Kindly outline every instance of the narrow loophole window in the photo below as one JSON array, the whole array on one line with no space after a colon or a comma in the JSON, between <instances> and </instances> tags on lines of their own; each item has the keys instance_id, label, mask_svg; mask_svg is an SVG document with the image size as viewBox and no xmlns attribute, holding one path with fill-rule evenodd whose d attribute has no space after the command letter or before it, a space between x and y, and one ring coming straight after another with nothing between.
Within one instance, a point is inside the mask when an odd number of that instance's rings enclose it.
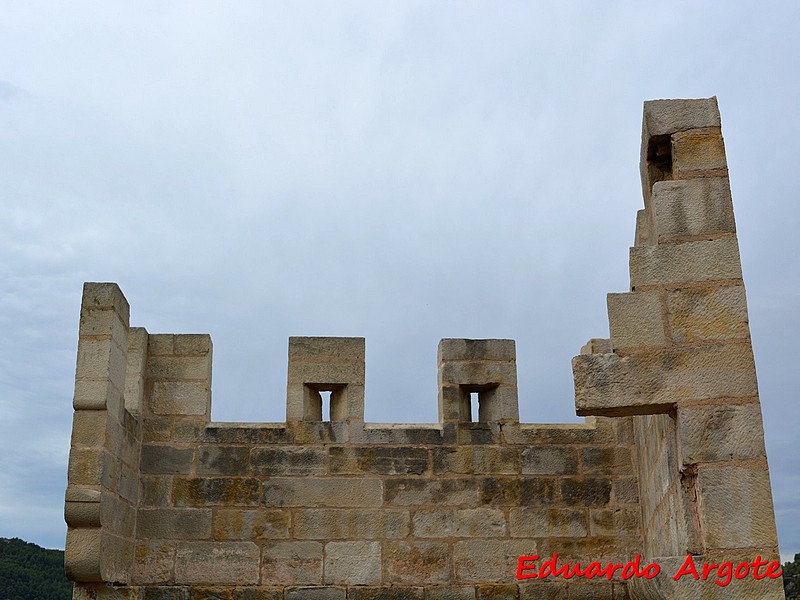
<instances>
[{"instance_id":1,"label":"narrow loophole window","mask_svg":"<svg viewBox=\"0 0 800 600\"><path fill-rule=\"evenodd\" d=\"M478 392L470 392L470 417L472 422L479 422L479 409L480 401Z\"/></svg>"},{"instance_id":2,"label":"narrow loophole window","mask_svg":"<svg viewBox=\"0 0 800 600\"><path fill-rule=\"evenodd\" d=\"M331 391L320 391L319 393L321 398L322 406L322 421L331 421L331 417L330 413L331 409Z\"/></svg>"}]
</instances>

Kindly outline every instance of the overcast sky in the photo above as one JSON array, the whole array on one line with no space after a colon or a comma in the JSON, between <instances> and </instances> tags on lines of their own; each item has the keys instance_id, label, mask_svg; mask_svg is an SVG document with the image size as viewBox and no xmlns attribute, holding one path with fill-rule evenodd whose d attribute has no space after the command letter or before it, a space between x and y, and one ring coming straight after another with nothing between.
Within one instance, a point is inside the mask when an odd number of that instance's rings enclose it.
<instances>
[{"instance_id":1,"label":"overcast sky","mask_svg":"<svg viewBox=\"0 0 800 600\"><path fill-rule=\"evenodd\" d=\"M797 251L800 61L800 2L250 2L22 3L0 0L0 536L64 548L63 510L81 286L84 281L117 281L131 304L131 323L155 332L209 332L214 340L214 420L284 421L287 336L346 335L367 337L367 421L436 422L436 347L440 337L516 338L522 421L575 422L570 360L589 337L608 337L605 293L628 290L627 258L641 197L638 169L642 101L657 98L718 96L728 155L782 553L800 552L800 463L797 449L800 270Z\"/></svg>"}]
</instances>

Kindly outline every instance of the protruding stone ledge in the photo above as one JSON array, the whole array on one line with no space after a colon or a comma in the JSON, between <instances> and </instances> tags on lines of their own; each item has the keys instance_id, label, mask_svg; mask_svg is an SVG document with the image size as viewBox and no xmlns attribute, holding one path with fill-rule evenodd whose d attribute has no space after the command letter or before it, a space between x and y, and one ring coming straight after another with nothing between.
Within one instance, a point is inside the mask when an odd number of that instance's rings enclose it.
<instances>
[{"instance_id":1,"label":"protruding stone ledge","mask_svg":"<svg viewBox=\"0 0 800 600\"><path fill-rule=\"evenodd\" d=\"M575 381L576 409L578 416L620 416L669 412L677 404L683 401L697 401L718 398L752 397L758 395L753 356L749 344L729 344L691 348L668 348L622 356L615 354L581 355L573 358L573 372Z\"/></svg>"}]
</instances>

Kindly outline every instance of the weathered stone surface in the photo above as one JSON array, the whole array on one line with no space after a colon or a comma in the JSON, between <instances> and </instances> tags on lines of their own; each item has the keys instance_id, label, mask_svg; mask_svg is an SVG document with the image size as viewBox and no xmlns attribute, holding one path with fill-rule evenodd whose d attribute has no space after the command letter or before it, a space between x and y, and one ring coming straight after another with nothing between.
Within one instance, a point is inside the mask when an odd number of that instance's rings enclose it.
<instances>
[{"instance_id":1,"label":"weathered stone surface","mask_svg":"<svg viewBox=\"0 0 800 600\"><path fill-rule=\"evenodd\" d=\"M348 600L423 600L424 596L424 588L420 587L401 586L381 587L356 586L348 588Z\"/></svg>"},{"instance_id":2,"label":"weathered stone surface","mask_svg":"<svg viewBox=\"0 0 800 600\"><path fill-rule=\"evenodd\" d=\"M158 509L143 509L138 511L137 522L137 535L145 539L207 539L211 537L211 523L212 511L208 509L160 508Z\"/></svg>"},{"instance_id":3,"label":"weathered stone surface","mask_svg":"<svg viewBox=\"0 0 800 600\"><path fill-rule=\"evenodd\" d=\"M694 343L715 340L749 339L749 328L744 286L709 287L690 288L669 292L666 296L667 315L673 343Z\"/></svg>"},{"instance_id":4,"label":"weathered stone surface","mask_svg":"<svg viewBox=\"0 0 800 600\"><path fill-rule=\"evenodd\" d=\"M281 541L268 544L263 547L263 553L261 575L263 584L274 585L294 585L321 584L323 572L323 547L321 543L312 541Z\"/></svg>"},{"instance_id":5,"label":"weathered stone surface","mask_svg":"<svg viewBox=\"0 0 800 600\"><path fill-rule=\"evenodd\" d=\"M355 474L366 472L387 475L419 475L428 470L429 458L427 449L416 447L365 447L359 448L335 447L330 449L330 473Z\"/></svg>"},{"instance_id":6,"label":"weathered stone surface","mask_svg":"<svg viewBox=\"0 0 800 600\"><path fill-rule=\"evenodd\" d=\"M632 462L630 449L623 447L587 447L582 449L581 456L582 472L588 474L630 474L632 471Z\"/></svg>"},{"instance_id":7,"label":"weathered stone surface","mask_svg":"<svg viewBox=\"0 0 800 600\"><path fill-rule=\"evenodd\" d=\"M503 583L515 580L517 564L519 556L523 556L537 554L537 543L533 540L521 539L519 540L472 540L458 541L453 544L453 554L454 572L457 579L462 582L499 582Z\"/></svg>"},{"instance_id":8,"label":"weathered stone surface","mask_svg":"<svg viewBox=\"0 0 800 600\"><path fill-rule=\"evenodd\" d=\"M318 449L298 447L266 447L264 448L254 448L250 454L250 460L254 473L258 475L322 475L325 470L325 464L326 454L323 448Z\"/></svg>"},{"instance_id":9,"label":"weathered stone surface","mask_svg":"<svg viewBox=\"0 0 800 600\"><path fill-rule=\"evenodd\" d=\"M475 600L476 596L476 591L474 586L453 587L431 587L429 586L425 588L425 600Z\"/></svg>"},{"instance_id":10,"label":"weathered stone surface","mask_svg":"<svg viewBox=\"0 0 800 600\"><path fill-rule=\"evenodd\" d=\"M410 516L408 511L392 509L327 509L317 508L294 510L293 515L293 537L300 539L362 539L403 538L408 537Z\"/></svg>"},{"instance_id":11,"label":"weathered stone surface","mask_svg":"<svg viewBox=\"0 0 800 600\"><path fill-rule=\"evenodd\" d=\"M579 415L628 415L649 412L668 412L676 403L719 398L753 397L758 394L751 346L742 344L729 344L687 349L668 349L639 353L623 357L613 354L577 356L573 358L573 372L575 379L576 409Z\"/></svg>"},{"instance_id":12,"label":"weathered stone surface","mask_svg":"<svg viewBox=\"0 0 800 600\"><path fill-rule=\"evenodd\" d=\"M262 502L269 507L363 507L380 506L382 502L382 481L375 479L349 478L339 478L333 479L274 477L264 481L263 485Z\"/></svg>"},{"instance_id":13,"label":"weathered stone surface","mask_svg":"<svg viewBox=\"0 0 800 600\"><path fill-rule=\"evenodd\" d=\"M552 581L537 581L529 583L520 583L519 588L520 600L568 600L568 596L567 583Z\"/></svg>"},{"instance_id":14,"label":"weathered stone surface","mask_svg":"<svg viewBox=\"0 0 800 600\"><path fill-rule=\"evenodd\" d=\"M245 446L200 446L198 456L197 473L201 475L212 475L243 476L249 473L251 449Z\"/></svg>"},{"instance_id":15,"label":"weathered stone surface","mask_svg":"<svg viewBox=\"0 0 800 600\"><path fill-rule=\"evenodd\" d=\"M606 537L614 536L635 538L639 532L639 524L640 516L638 511L630 509L614 508L605 508L603 509L591 509L589 512L589 527L591 535L595 536Z\"/></svg>"},{"instance_id":16,"label":"weathered stone surface","mask_svg":"<svg viewBox=\"0 0 800 600\"><path fill-rule=\"evenodd\" d=\"M345 542L330 542L325 545L325 562L324 579L326 584L350 585L374 585L380 583L382 566L381 557L381 542L354 541Z\"/></svg>"},{"instance_id":17,"label":"weathered stone surface","mask_svg":"<svg viewBox=\"0 0 800 600\"><path fill-rule=\"evenodd\" d=\"M727 175L727 164L723 139L719 128L711 127L675 133L672 137L672 164L673 176L677 179L688 179L694 177L723 176Z\"/></svg>"},{"instance_id":18,"label":"weathered stone surface","mask_svg":"<svg viewBox=\"0 0 800 600\"><path fill-rule=\"evenodd\" d=\"M576 449L568 446L537 446L524 449L522 453L522 474L548 475L565 474L578 474L578 455Z\"/></svg>"},{"instance_id":19,"label":"weathered stone surface","mask_svg":"<svg viewBox=\"0 0 800 600\"><path fill-rule=\"evenodd\" d=\"M767 469L753 469L736 466L714 468L708 467L700 469L697 479L699 501L704 510L701 515L703 537L706 548L711 549L740 548L772 548L777 538L769 476Z\"/></svg>"},{"instance_id":20,"label":"weathered stone surface","mask_svg":"<svg viewBox=\"0 0 800 600\"><path fill-rule=\"evenodd\" d=\"M396 541L391 541L383 543L383 554L382 559L386 576L385 580L390 583L415 584L441 584L450 582L450 557L448 544L444 542L438 542L420 541L416 542Z\"/></svg>"},{"instance_id":21,"label":"weathered stone surface","mask_svg":"<svg viewBox=\"0 0 800 600\"><path fill-rule=\"evenodd\" d=\"M562 498L565 504L572 506L604 506L608 504L610 499L611 481L605 478L588 477L584 478L564 478L560 480L560 489Z\"/></svg>"},{"instance_id":22,"label":"weathered stone surface","mask_svg":"<svg viewBox=\"0 0 800 600\"><path fill-rule=\"evenodd\" d=\"M515 341L510 339L464 339L451 338L439 340L439 360L458 361L467 361L484 360L512 362L516 361L516 354Z\"/></svg>"},{"instance_id":23,"label":"weathered stone surface","mask_svg":"<svg viewBox=\"0 0 800 600\"><path fill-rule=\"evenodd\" d=\"M466 509L438 508L436 509L420 509L415 512L413 520L414 536L421 538L481 537L506 537L506 522L503 512L498 509L482 508Z\"/></svg>"},{"instance_id":24,"label":"weathered stone surface","mask_svg":"<svg viewBox=\"0 0 800 600\"><path fill-rule=\"evenodd\" d=\"M68 528L65 547L65 571L68 578L73 581L80 582L93 582L102 581L100 567L101 545L101 528Z\"/></svg>"},{"instance_id":25,"label":"weathered stone surface","mask_svg":"<svg viewBox=\"0 0 800 600\"><path fill-rule=\"evenodd\" d=\"M607 299L611 344L614 349L635 348L645 346L663 346L666 341L660 294L656 291L615 294L608 294Z\"/></svg>"},{"instance_id":26,"label":"weathered stone surface","mask_svg":"<svg viewBox=\"0 0 800 600\"><path fill-rule=\"evenodd\" d=\"M172 486L172 501L177 506L193 506L198 507L219 505L220 506L256 506L259 502L259 480L252 478L205 477L207 478L174 478Z\"/></svg>"},{"instance_id":27,"label":"weathered stone surface","mask_svg":"<svg viewBox=\"0 0 800 600\"><path fill-rule=\"evenodd\" d=\"M345 587L323 586L310 586L306 587L286 587L284 594L284 600L345 600L347 591Z\"/></svg>"},{"instance_id":28,"label":"weathered stone surface","mask_svg":"<svg viewBox=\"0 0 800 600\"><path fill-rule=\"evenodd\" d=\"M284 539L289 537L289 529L290 515L287 511L260 509L230 509L218 509L214 512L212 523L214 540L241 540Z\"/></svg>"},{"instance_id":29,"label":"weathered stone surface","mask_svg":"<svg viewBox=\"0 0 800 600\"><path fill-rule=\"evenodd\" d=\"M704 235L735 233L735 227L729 181L726 177L706 178L657 182L653 187L652 202L655 228L659 243L682 238Z\"/></svg>"},{"instance_id":30,"label":"weathered stone surface","mask_svg":"<svg viewBox=\"0 0 800 600\"><path fill-rule=\"evenodd\" d=\"M493 584L487 585L486 584L476 586L477 596L477 600L515 600L518 598L519 594L518 586L514 584Z\"/></svg>"},{"instance_id":31,"label":"weathered stone surface","mask_svg":"<svg viewBox=\"0 0 800 600\"><path fill-rule=\"evenodd\" d=\"M180 448L164 445L156 445L146 444L142 446L140 467L142 472L148 474L189 474L193 458L194 450L190 448Z\"/></svg>"},{"instance_id":32,"label":"weathered stone surface","mask_svg":"<svg viewBox=\"0 0 800 600\"><path fill-rule=\"evenodd\" d=\"M501 478L485 478L481 481L480 494L480 503L495 506L513 506L535 504L545 505L552 504L556 501L556 481L551 478Z\"/></svg>"},{"instance_id":33,"label":"weathered stone surface","mask_svg":"<svg viewBox=\"0 0 800 600\"><path fill-rule=\"evenodd\" d=\"M148 586L143 589L143 600L190 600L189 588L185 586Z\"/></svg>"},{"instance_id":34,"label":"weathered stone surface","mask_svg":"<svg viewBox=\"0 0 800 600\"><path fill-rule=\"evenodd\" d=\"M235 444L247 444L252 445L261 444L288 443L291 439L286 423L264 423L254 424L232 423L214 423L206 426L202 432L202 441L212 443Z\"/></svg>"},{"instance_id":35,"label":"weathered stone surface","mask_svg":"<svg viewBox=\"0 0 800 600\"><path fill-rule=\"evenodd\" d=\"M478 505L478 486L476 481L468 479L397 479L388 479L384 482L385 488L385 501L397 505L455 504Z\"/></svg>"},{"instance_id":36,"label":"weathered stone surface","mask_svg":"<svg viewBox=\"0 0 800 600\"><path fill-rule=\"evenodd\" d=\"M177 543L161 540L154 541L140 541L135 545L134 554L133 582L138 584L149 585L170 582L174 568ZM153 595L157 597L158 593Z\"/></svg>"},{"instance_id":37,"label":"weathered stone surface","mask_svg":"<svg viewBox=\"0 0 800 600\"><path fill-rule=\"evenodd\" d=\"M150 409L154 413L158 415L190 415L205 416L210 414L210 385L205 381L176 381L167 380L163 381L154 381L148 400Z\"/></svg>"},{"instance_id":38,"label":"weathered stone surface","mask_svg":"<svg viewBox=\"0 0 800 600\"><path fill-rule=\"evenodd\" d=\"M724 238L711 241L698 241L652 246L638 246L630 248L630 279L632 289L647 286L668 286L696 282L740 280L742 276L738 245L736 238Z\"/></svg>"},{"instance_id":39,"label":"weathered stone surface","mask_svg":"<svg viewBox=\"0 0 800 600\"><path fill-rule=\"evenodd\" d=\"M685 130L706 127L720 127L720 119L716 97L705 99L664 99L645 101L644 108L643 128L649 136L666 135ZM642 146L646 145L645 139Z\"/></svg>"},{"instance_id":40,"label":"weathered stone surface","mask_svg":"<svg viewBox=\"0 0 800 600\"><path fill-rule=\"evenodd\" d=\"M72 600L139 600L140 596L140 591L138 588L116 587L109 586L104 583L98 584L78 584L74 586L73 591Z\"/></svg>"},{"instance_id":41,"label":"weathered stone surface","mask_svg":"<svg viewBox=\"0 0 800 600\"><path fill-rule=\"evenodd\" d=\"M760 406L756 403L739 405L705 406L695 406L683 407L678 411L677 422L680 458L682 464L689 464L730 460L742 460L759 459L766 455L764 444Z\"/></svg>"},{"instance_id":42,"label":"weathered stone surface","mask_svg":"<svg viewBox=\"0 0 800 600\"><path fill-rule=\"evenodd\" d=\"M515 538L553 537L583 537L588 535L588 531L584 509L520 507L511 509L509 513L510 535Z\"/></svg>"},{"instance_id":43,"label":"weathered stone surface","mask_svg":"<svg viewBox=\"0 0 800 600\"><path fill-rule=\"evenodd\" d=\"M209 583L238 585L257 584L259 580L259 561L260 555L258 546L252 542L180 542L177 547L175 567L175 583L198 584Z\"/></svg>"}]
</instances>

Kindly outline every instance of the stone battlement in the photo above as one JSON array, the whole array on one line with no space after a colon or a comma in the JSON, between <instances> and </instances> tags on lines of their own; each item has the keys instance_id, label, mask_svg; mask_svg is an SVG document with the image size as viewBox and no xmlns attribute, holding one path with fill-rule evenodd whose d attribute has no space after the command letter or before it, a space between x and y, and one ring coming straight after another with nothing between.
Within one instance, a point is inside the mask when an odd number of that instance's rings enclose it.
<instances>
[{"instance_id":1,"label":"stone battlement","mask_svg":"<svg viewBox=\"0 0 800 600\"><path fill-rule=\"evenodd\" d=\"M716 562L777 558L777 542L759 403L723 142L715 99L645 102L641 164L645 208L637 214L635 244L631 251L631 292L608 295L610 339L592 339L573 360L577 414L588 417L583 425L540 425L519 423L515 341L443 339L438 348L438 424L365 424L365 339L359 338L291 337L289 341L285 423L211 423L212 343L208 335L153 334L129 324L129 304L115 283L86 283L82 300L74 401L74 415L65 516L68 526L65 562L77 598L335 600L491 600L553 598L783 598L781 580L744 578L727 585L671 577L688 554ZM626 562L638 554L663 568L656 579L516 579L519 556L553 556L563 563Z\"/></svg>"}]
</instances>

